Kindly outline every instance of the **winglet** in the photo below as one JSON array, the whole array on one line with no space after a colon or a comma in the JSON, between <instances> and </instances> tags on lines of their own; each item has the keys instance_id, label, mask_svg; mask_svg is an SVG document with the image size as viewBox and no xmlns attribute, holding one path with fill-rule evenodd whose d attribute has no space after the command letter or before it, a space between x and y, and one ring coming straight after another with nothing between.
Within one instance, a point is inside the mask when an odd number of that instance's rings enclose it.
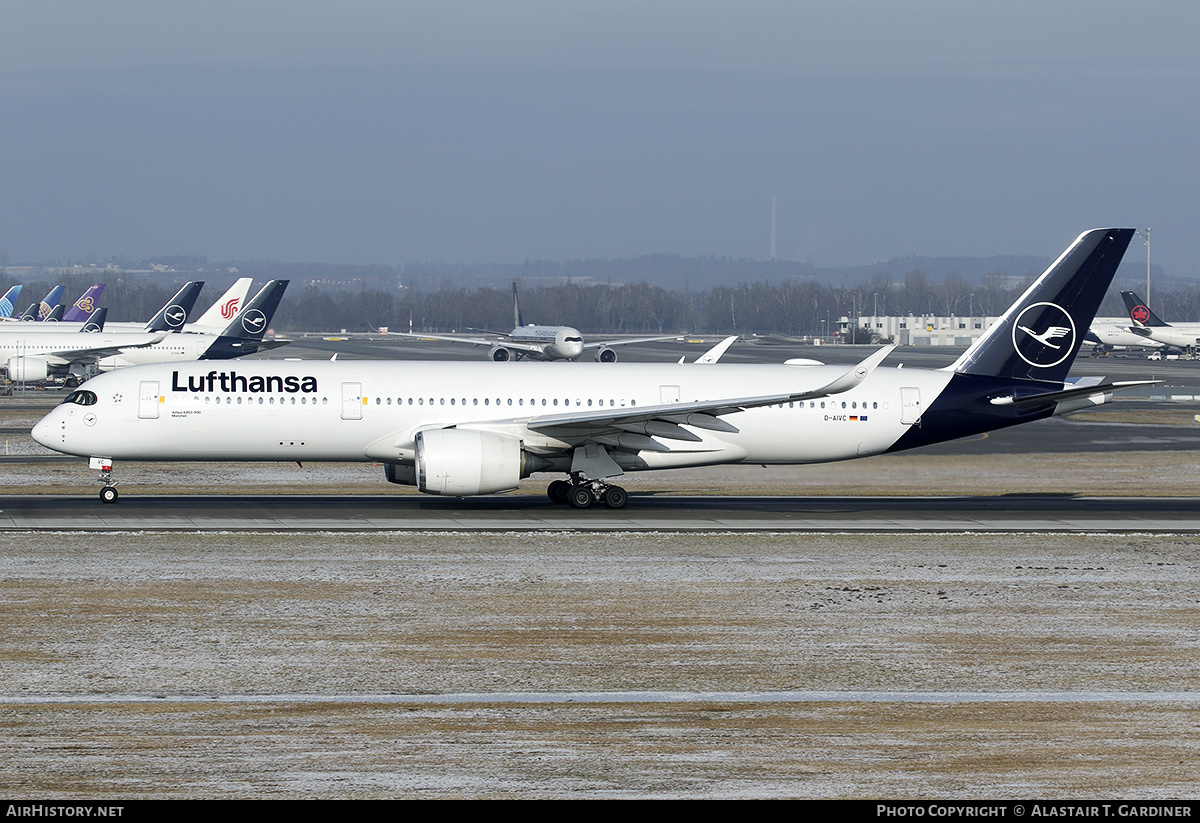
<instances>
[{"instance_id":1,"label":"winglet","mask_svg":"<svg viewBox=\"0 0 1200 823\"><path fill-rule=\"evenodd\" d=\"M717 363L730 346L738 339L738 334L724 339L706 352L697 358L694 362L698 364L712 364Z\"/></svg>"},{"instance_id":2,"label":"winglet","mask_svg":"<svg viewBox=\"0 0 1200 823\"><path fill-rule=\"evenodd\" d=\"M873 353L851 369L830 383L813 391L803 392L793 395L794 399L809 399L841 393L852 389L861 384L896 348L896 343L884 347Z\"/></svg>"}]
</instances>

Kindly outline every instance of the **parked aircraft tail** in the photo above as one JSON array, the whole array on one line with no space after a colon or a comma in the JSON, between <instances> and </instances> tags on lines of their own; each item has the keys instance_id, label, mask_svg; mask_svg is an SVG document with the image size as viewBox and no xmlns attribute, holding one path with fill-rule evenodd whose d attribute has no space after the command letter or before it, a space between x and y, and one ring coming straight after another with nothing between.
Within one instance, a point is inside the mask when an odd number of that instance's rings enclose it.
<instances>
[{"instance_id":1,"label":"parked aircraft tail","mask_svg":"<svg viewBox=\"0 0 1200 823\"><path fill-rule=\"evenodd\" d=\"M108 311L108 307L101 307L93 311L81 328L81 332L86 333L99 333L103 331Z\"/></svg>"},{"instance_id":2,"label":"parked aircraft tail","mask_svg":"<svg viewBox=\"0 0 1200 823\"><path fill-rule=\"evenodd\" d=\"M524 324L522 314L520 309L518 295L517 284L514 280L512 284L514 320L514 328L521 328Z\"/></svg>"},{"instance_id":3,"label":"parked aircraft tail","mask_svg":"<svg viewBox=\"0 0 1200 823\"><path fill-rule=\"evenodd\" d=\"M35 321L45 319L50 313L54 306L58 305L61 301L64 287L60 285L53 288L40 303L35 303L30 305L21 316L21 321Z\"/></svg>"},{"instance_id":4,"label":"parked aircraft tail","mask_svg":"<svg viewBox=\"0 0 1200 823\"><path fill-rule=\"evenodd\" d=\"M88 288L82 296L64 312L62 318L63 322L86 322L98 307L97 303L105 288L105 284L94 284Z\"/></svg>"},{"instance_id":5,"label":"parked aircraft tail","mask_svg":"<svg viewBox=\"0 0 1200 823\"><path fill-rule=\"evenodd\" d=\"M8 290L0 299L0 317L8 318L12 316L15 305L22 287L19 283L18 285L11 286Z\"/></svg>"},{"instance_id":6,"label":"parked aircraft tail","mask_svg":"<svg viewBox=\"0 0 1200 823\"><path fill-rule=\"evenodd\" d=\"M247 277L238 279L209 309L196 320L188 330L199 332L218 333L224 330L245 303L251 284L252 278Z\"/></svg>"},{"instance_id":7,"label":"parked aircraft tail","mask_svg":"<svg viewBox=\"0 0 1200 823\"><path fill-rule=\"evenodd\" d=\"M1169 324L1159 318L1134 291L1122 291L1121 295L1129 313L1130 320L1138 327L1167 327Z\"/></svg>"},{"instance_id":8,"label":"parked aircraft tail","mask_svg":"<svg viewBox=\"0 0 1200 823\"><path fill-rule=\"evenodd\" d=\"M269 326L275 312L290 281L286 280L271 280L245 306L205 352L200 359L228 359L257 351Z\"/></svg>"},{"instance_id":9,"label":"parked aircraft tail","mask_svg":"<svg viewBox=\"0 0 1200 823\"><path fill-rule=\"evenodd\" d=\"M1097 229L1083 233L1029 288L994 325L949 368L957 373L1004 378L1057 382L1065 380L1076 354L1109 286L1124 253L1134 234L1134 229Z\"/></svg>"},{"instance_id":10,"label":"parked aircraft tail","mask_svg":"<svg viewBox=\"0 0 1200 823\"><path fill-rule=\"evenodd\" d=\"M145 331L178 331L183 328L189 314L192 310L203 286L205 281L189 281L173 296L147 324Z\"/></svg>"}]
</instances>

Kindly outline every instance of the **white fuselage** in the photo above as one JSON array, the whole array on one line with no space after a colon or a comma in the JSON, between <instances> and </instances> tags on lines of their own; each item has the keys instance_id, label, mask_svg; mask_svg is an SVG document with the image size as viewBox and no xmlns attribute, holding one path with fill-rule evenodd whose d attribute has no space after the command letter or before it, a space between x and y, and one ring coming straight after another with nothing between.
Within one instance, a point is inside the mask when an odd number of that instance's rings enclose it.
<instances>
[{"instance_id":1,"label":"white fuselage","mask_svg":"<svg viewBox=\"0 0 1200 823\"><path fill-rule=\"evenodd\" d=\"M816 389L846 372L843 366L644 364L514 364L502 367L486 363L239 360L130 368L96 377L80 387L95 394L93 405L61 404L32 430L37 442L64 453L117 460L346 461L411 462L417 431L436 428L480 429L518 437L524 449L534 454L560 455L570 448L552 429L529 428L538 418L721 399L764 397ZM630 469L651 469L726 463L804 463L834 461L883 452L900 438L950 381L952 372L880 367L854 389L833 396L735 412L720 418L737 429L736 433L685 426L698 440L663 440L670 451L639 451Z\"/></svg>"},{"instance_id":2,"label":"white fuselage","mask_svg":"<svg viewBox=\"0 0 1200 823\"><path fill-rule=\"evenodd\" d=\"M204 354L216 339L212 334L169 333L162 341L151 346L135 349L128 349L119 354L101 359L97 364L99 371L110 371L131 366L197 360Z\"/></svg>"},{"instance_id":3,"label":"white fuselage","mask_svg":"<svg viewBox=\"0 0 1200 823\"><path fill-rule=\"evenodd\" d=\"M1101 345L1109 347L1129 347L1160 348L1164 344L1153 339L1149 339L1130 330L1130 323L1093 323L1088 330L1099 340Z\"/></svg>"},{"instance_id":4,"label":"white fuselage","mask_svg":"<svg viewBox=\"0 0 1200 823\"><path fill-rule=\"evenodd\" d=\"M1200 324L1189 323L1162 326L1142 327L1144 331L1148 333L1150 340L1165 345L1185 349L1190 349L1200 347Z\"/></svg>"},{"instance_id":5,"label":"white fuselage","mask_svg":"<svg viewBox=\"0 0 1200 823\"><path fill-rule=\"evenodd\" d=\"M513 342L541 346L544 358L552 360L574 360L584 352L584 345L581 333L577 329L561 326L546 326L529 325L514 328L509 336Z\"/></svg>"},{"instance_id":6,"label":"white fuselage","mask_svg":"<svg viewBox=\"0 0 1200 823\"><path fill-rule=\"evenodd\" d=\"M157 338L162 337L163 333L135 333L113 332L88 333L65 331L54 333L38 332L26 334L19 327L11 331L7 329L0 330L0 361L15 358L42 358L55 365L67 365L78 360L78 356L91 350L141 346Z\"/></svg>"}]
</instances>

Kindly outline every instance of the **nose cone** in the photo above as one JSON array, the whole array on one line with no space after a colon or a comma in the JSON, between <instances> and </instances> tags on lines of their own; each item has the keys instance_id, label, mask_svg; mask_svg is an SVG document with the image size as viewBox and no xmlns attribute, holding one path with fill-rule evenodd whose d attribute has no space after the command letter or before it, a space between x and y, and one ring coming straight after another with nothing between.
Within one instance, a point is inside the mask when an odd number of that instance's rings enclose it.
<instances>
[{"instance_id":1,"label":"nose cone","mask_svg":"<svg viewBox=\"0 0 1200 823\"><path fill-rule=\"evenodd\" d=\"M578 331L570 328L565 328L556 333L555 347L563 358L575 360L583 353L583 343L582 338Z\"/></svg>"},{"instance_id":2,"label":"nose cone","mask_svg":"<svg viewBox=\"0 0 1200 823\"><path fill-rule=\"evenodd\" d=\"M52 419L57 414L53 411L35 425L31 431L31 435L35 442L48 448L54 448L53 438L56 428L59 428Z\"/></svg>"}]
</instances>

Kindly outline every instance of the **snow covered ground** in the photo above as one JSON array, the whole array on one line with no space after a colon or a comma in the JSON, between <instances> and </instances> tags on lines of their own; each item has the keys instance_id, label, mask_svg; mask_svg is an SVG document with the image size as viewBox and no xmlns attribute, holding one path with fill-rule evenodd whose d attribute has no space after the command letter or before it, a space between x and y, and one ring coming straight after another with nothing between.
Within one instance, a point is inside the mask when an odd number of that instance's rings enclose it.
<instances>
[{"instance_id":1,"label":"snow covered ground","mask_svg":"<svg viewBox=\"0 0 1200 823\"><path fill-rule=\"evenodd\" d=\"M0 782L12 796L84 797L1149 797L1196 796L1200 718L1200 563L1193 537L1152 535L404 534L131 533L101 534L9 533L0 561Z\"/></svg>"}]
</instances>

